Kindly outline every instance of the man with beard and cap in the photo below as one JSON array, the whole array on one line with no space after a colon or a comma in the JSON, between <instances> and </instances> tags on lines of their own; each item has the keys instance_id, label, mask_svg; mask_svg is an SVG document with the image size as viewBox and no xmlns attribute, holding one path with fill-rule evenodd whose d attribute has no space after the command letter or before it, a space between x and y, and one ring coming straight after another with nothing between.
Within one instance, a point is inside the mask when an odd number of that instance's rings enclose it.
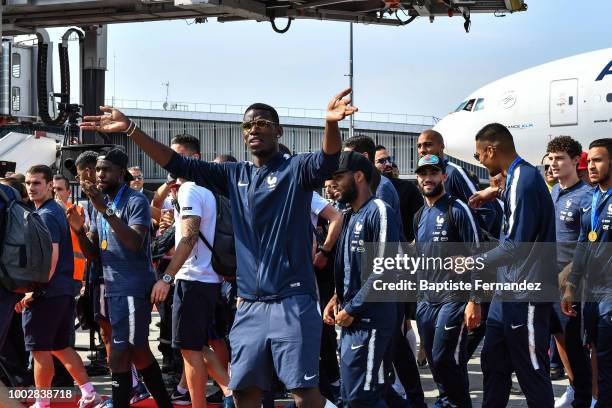
<instances>
[{"instance_id":1,"label":"man with beard and cap","mask_svg":"<svg viewBox=\"0 0 612 408\"><path fill-rule=\"evenodd\" d=\"M432 373L439 390L439 396L435 406L471 407L467 369L467 329L474 329L480 322L480 301L476 291L444 290L419 290L419 299L416 318L420 337L423 342ZM414 217L416 253L433 259L449 259L449 257L471 255L480 245L480 231L474 216L466 203L451 196L445 191L446 167L443 161L435 155L425 155L419 159L416 171L418 186L424 197L425 204ZM468 282L474 284L478 277L475 271L464 273L458 269L441 268L416 270L418 282L441 283L451 283ZM466 306L469 302L473 311L466 314Z\"/></svg>"},{"instance_id":2,"label":"man with beard and cap","mask_svg":"<svg viewBox=\"0 0 612 408\"><path fill-rule=\"evenodd\" d=\"M435 155L441 159L445 165L447 176L445 183L445 191L450 195L457 198L467 204L470 197L478 191L478 187L470 178L467 171L460 166L450 161L444 152L445 146L443 136L438 132L432 129L428 129L420 134L417 141L417 148L419 156L421 157L427 154ZM501 206L497 201L491 201L484 204L475 211L479 225L497 239L500 235L503 213Z\"/></svg>"},{"instance_id":3,"label":"man with beard and cap","mask_svg":"<svg viewBox=\"0 0 612 408\"><path fill-rule=\"evenodd\" d=\"M148 136L118 110L107 107L100 108L106 115L85 117L81 129L108 133L125 132L146 154L172 174L192 181L230 199L236 246L238 295L241 299L230 335L232 354L230 387L238 407L260 407L262 392L269 389L273 371L292 393L297 405L317 408L334 406L321 396L318 387L319 354L322 321L317 307L315 277L312 264L311 227L309 214L312 195L337 168L342 143L338 122L357 111L346 97L351 90L345 89L331 100L327 107L325 130L321 150L313 153L288 156L279 153L278 139L284 134L278 114L273 107L258 102L246 108L241 126L244 141L252 156L252 162L224 163L211 163L192 158L182 157L163 144Z\"/></svg>"},{"instance_id":4,"label":"man with beard and cap","mask_svg":"<svg viewBox=\"0 0 612 408\"><path fill-rule=\"evenodd\" d=\"M556 283L555 213L554 206L546 184L538 169L525 161L517 154L512 135L506 127L496 122L482 128L476 135L476 152L474 156L494 177L501 173L506 177L505 187L490 187L475 194L469 200L470 206L477 207L501 197L504 201L504 221L503 234L498 246L482 255L484 269L492 271L501 266L507 266L497 271L497 283L505 284L519 282L541 285L553 292L552 282ZM507 406L512 382L512 371L516 372L519 383L530 407L553 407L554 401L552 386L549 374L549 358L548 353L552 304L533 301L533 293L528 291L496 291L491 303L486 323L485 338L481 356L484 379L484 393L483 408Z\"/></svg>"},{"instance_id":5,"label":"man with beard and cap","mask_svg":"<svg viewBox=\"0 0 612 408\"><path fill-rule=\"evenodd\" d=\"M366 250L365 243L376 243L376 254L385 254L385 245L398 245L400 225L391 215L391 208L381 200L373 197L370 188L370 182L374 169L368 159L356 152L344 151L341 156L338 169L333 176L337 184L338 200L348 205L351 209L346 213L336 255L335 268L336 294L325 307L324 322L341 326L340 367L342 401L348 407L386 407L385 396L389 381L391 343L395 331L397 306L395 302L368 302L373 280L379 277L372 272L372 265L363 264L368 257L362 256ZM364 271L369 277L362 285L362 275Z\"/></svg>"},{"instance_id":6,"label":"man with beard and cap","mask_svg":"<svg viewBox=\"0 0 612 408\"><path fill-rule=\"evenodd\" d=\"M128 156L120 149L114 148L98 158L96 165L96 184L86 179L80 179L81 187L94 208L89 233L84 229L85 217L71 208L67 212L70 226L77 234L81 248L87 258L99 260L102 266L105 288L105 297L112 334L109 361L112 378L112 399L114 408L128 408L132 389L131 363L135 366L143 378L145 384L160 408L172 408L169 396L165 388L160 369L149 347L148 340L149 325L151 321L151 306L149 295L155 279L151 260L150 235L151 211L146 196L128 187L132 177L127 170Z\"/></svg>"},{"instance_id":7,"label":"man with beard and cap","mask_svg":"<svg viewBox=\"0 0 612 408\"><path fill-rule=\"evenodd\" d=\"M578 293L577 288L582 287L583 316L588 340L596 344L598 374L597 379L599 393L595 408L612 407L612 251L610 245L612 241L612 138L597 139L590 144L587 158L590 181L595 185L591 202L581 210L581 227L578 245L574 254L572 270L568 278L561 307L564 313L575 318L578 313L572 308Z\"/></svg>"}]
</instances>

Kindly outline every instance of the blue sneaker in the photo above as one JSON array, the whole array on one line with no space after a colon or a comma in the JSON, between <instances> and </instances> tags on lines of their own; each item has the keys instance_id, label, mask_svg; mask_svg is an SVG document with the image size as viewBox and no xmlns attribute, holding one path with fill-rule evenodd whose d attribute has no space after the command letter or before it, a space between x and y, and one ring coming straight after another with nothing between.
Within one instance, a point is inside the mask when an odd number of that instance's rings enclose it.
<instances>
[{"instance_id":1,"label":"blue sneaker","mask_svg":"<svg viewBox=\"0 0 612 408\"><path fill-rule=\"evenodd\" d=\"M104 400L98 404L95 408L113 408L113 405L112 398L107 398L109 399Z\"/></svg>"},{"instance_id":2,"label":"blue sneaker","mask_svg":"<svg viewBox=\"0 0 612 408\"><path fill-rule=\"evenodd\" d=\"M223 400L222 408L235 408L233 397L234 396L225 396Z\"/></svg>"},{"instance_id":3,"label":"blue sneaker","mask_svg":"<svg viewBox=\"0 0 612 408\"><path fill-rule=\"evenodd\" d=\"M140 381L138 381L138 384L134 387L133 387L131 396L130 400L130 404L134 404L138 402L149 398L151 395L146 388L146 386Z\"/></svg>"}]
</instances>

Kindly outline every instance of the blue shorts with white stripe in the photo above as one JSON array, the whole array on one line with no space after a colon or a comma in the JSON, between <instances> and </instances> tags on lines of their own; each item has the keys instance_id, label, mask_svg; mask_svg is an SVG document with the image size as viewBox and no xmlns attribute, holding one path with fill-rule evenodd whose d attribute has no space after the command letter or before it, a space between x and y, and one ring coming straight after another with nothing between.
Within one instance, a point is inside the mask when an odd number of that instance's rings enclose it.
<instances>
[{"instance_id":1,"label":"blue shorts with white stripe","mask_svg":"<svg viewBox=\"0 0 612 408\"><path fill-rule=\"evenodd\" d=\"M112 329L112 348L117 349L125 349L129 347L141 347L146 345L148 341L149 325L151 321L151 304L148 298L144 298L129 296L114 296L106 298L109 311L109 318Z\"/></svg>"},{"instance_id":2,"label":"blue shorts with white stripe","mask_svg":"<svg viewBox=\"0 0 612 408\"><path fill-rule=\"evenodd\" d=\"M350 327L342 329L340 349L340 372L342 380L342 400L351 407L363 408L384 407L388 406L384 401L385 391L389 383L391 367L391 344L393 329L387 328L359 328Z\"/></svg>"}]
</instances>

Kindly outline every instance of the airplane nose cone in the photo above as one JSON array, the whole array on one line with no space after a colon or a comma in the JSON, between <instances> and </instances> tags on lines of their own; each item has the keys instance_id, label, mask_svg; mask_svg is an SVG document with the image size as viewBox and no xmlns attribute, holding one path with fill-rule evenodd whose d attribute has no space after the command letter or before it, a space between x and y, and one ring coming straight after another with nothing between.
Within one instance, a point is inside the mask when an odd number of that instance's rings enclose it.
<instances>
[{"instance_id":1,"label":"airplane nose cone","mask_svg":"<svg viewBox=\"0 0 612 408\"><path fill-rule=\"evenodd\" d=\"M433 129L437 131L443 136L445 145L445 154L476 165L481 165L473 157L475 150L475 135L482 126L479 127L478 124L465 117L465 113L469 116L470 112L455 112L446 116L437 123Z\"/></svg>"}]
</instances>

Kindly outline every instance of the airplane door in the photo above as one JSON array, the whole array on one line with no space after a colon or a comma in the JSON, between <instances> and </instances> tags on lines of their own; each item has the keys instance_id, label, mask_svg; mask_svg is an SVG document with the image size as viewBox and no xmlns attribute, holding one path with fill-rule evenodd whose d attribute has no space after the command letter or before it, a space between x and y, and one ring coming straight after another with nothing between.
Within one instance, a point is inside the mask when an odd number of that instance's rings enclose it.
<instances>
[{"instance_id":1,"label":"airplane door","mask_svg":"<svg viewBox=\"0 0 612 408\"><path fill-rule=\"evenodd\" d=\"M578 79L565 79L561 80L552 81L550 85L550 126L566 126L578 124Z\"/></svg>"}]
</instances>

